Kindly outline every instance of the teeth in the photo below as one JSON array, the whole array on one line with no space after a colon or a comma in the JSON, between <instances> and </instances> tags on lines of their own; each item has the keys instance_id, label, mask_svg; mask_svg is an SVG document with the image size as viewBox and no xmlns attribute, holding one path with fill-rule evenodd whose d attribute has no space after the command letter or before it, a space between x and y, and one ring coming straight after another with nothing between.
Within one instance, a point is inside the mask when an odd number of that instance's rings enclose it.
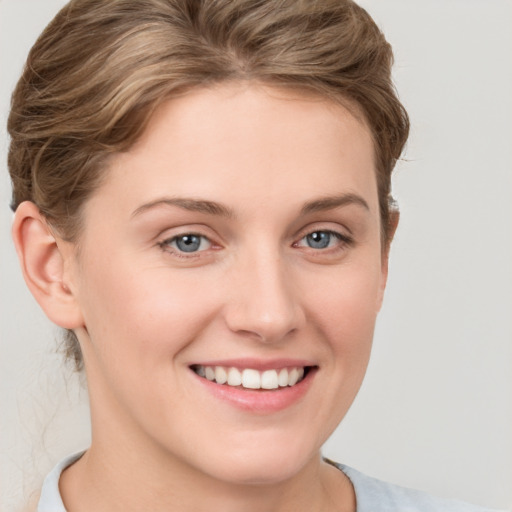
<instances>
[{"instance_id":1,"label":"teeth","mask_svg":"<svg viewBox=\"0 0 512 512\"><path fill-rule=\"evenodd\" d=\"M278 383L280 387L283 387L288 386L288 370L285 368L281 370L280 371L278 375Z\"/></svg>"},{"instance_id":2,"label":"teeth","mask_svg":"<svg viewBox=\"0 0 512 512\"><path fill-rule=\"evenodd\" d=\"M242 373L242 385L244 388L255 389L260 389L261 385L261 379L260 374L257 370L251 369L244 369Z\"/></svg>"},{"instance_id":3,"label":"teeth","mask_svg":"<svg viewBox=\"0 0 512 512\"><path fill-rule=\"evenodd\" d=\"M227 382L228 378L228 376L226 370L222 367L215 367L215 381L220 384L223 384Z\"/></svg>"},{"instance_id":4,"label":"teeth","mask_svg":"<svg viewBox=\"0 0 512 512\"><path fill-rule=\"evenodd\" d=\"M278 379L277 372L274 370L266 370L268 371L264 371L261 375L261 388L266 389L274 389L278 388Z\"/></svg>"},{"instance_id":5,"label":"teeth","mask_svg":"<svg viewBox=\"0 0 512 512\"><path fill-rule=\"evenodd\" d=\"M297 367L266 370L262 372L257 370L248 368L241 370L233 367L227 368L220 366L202 366L198 365L193 367L196 374L209 380L217 383L236 387L241 386L248 389L264 389L269 390L284 387L293 386L303 379L305 371L304 367Z\"/></svg>"},{"instance_id":6,"label":"teeth","mask_svg":"<svg viewBox=\"0 0 512 512\"><path fill-rule=\"evenodd\" d=\"M230 368L228 371L227 376L228 374L227 384L231 386L238 386L242 384L242 376L238 369L234 368Z\"/></svg>"},{"instance_id":7,"label":"teeth","mask_svg":"<svg viewBox=\"0 0 512 512\"><path fill-rule=\"evenodd\" d=\"M288 385L291 386L295 385L297 383L299 374L297 368L293 368L289 373L288 380Z\"/></svg>"}]
</instances>

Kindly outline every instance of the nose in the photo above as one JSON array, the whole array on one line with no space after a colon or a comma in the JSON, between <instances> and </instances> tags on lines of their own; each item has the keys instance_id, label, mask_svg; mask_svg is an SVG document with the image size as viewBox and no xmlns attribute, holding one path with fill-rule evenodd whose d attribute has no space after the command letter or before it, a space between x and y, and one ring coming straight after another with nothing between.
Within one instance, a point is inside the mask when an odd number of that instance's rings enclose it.
<instances>
[{"instance_id":1,"label":"nose","mask_svg":"<svg viewBox=\"0 0 512 512\"><path fill-rule=\"evenodd\" d=\"M293 333L300 329L304 323L305 317L297 288L290 270L280 257L275 254L254 255L243 262L235 269L231 268L229 283L229 301L225 309L225 321L232 332L267 343L277 343L286 339Z\"/></svg>"}]
</instances>

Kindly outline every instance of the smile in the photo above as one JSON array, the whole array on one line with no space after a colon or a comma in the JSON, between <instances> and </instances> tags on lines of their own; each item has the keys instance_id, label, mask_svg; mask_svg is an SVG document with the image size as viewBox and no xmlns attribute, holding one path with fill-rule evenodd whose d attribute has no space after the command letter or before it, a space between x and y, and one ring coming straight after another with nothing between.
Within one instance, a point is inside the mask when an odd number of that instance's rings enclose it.
<instances>
[{"instance_id":1,"label":"smile","mask_svg":"<svg viewBox=\"0 0 512 512\"><path fill-rule=\"evenodd\" d=\"M294 367L275 369L271 369L260 371L250 368L241 369L233 367L193 365L191 368L197 375L217 384L235 387L255 390L259 389L268 390L274 390L280 388L292 387L303 380L308 371L308 367Z\"/></svg>"}]
</instances>

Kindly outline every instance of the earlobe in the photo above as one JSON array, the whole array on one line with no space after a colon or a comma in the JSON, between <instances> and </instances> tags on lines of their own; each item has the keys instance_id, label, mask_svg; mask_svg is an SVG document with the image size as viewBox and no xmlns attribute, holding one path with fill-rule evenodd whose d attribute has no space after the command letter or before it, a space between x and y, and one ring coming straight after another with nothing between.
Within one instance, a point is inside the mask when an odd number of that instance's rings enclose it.
<instances>
[{"instance_id":1,"label":"earlobe","mask_svg":"<svg viewBox=\"0 0 512 512\"><path fill-rule=\"evenodd\" d=\"M50 320L63 328L73 329L83 325L83 320L78 303L67 280L65 259L70 254L64 254L46 220L34 203L27 201L19 205L15 214L12 230L12 234L25 282L33 295Z\"/></svg>"}]
</instances>

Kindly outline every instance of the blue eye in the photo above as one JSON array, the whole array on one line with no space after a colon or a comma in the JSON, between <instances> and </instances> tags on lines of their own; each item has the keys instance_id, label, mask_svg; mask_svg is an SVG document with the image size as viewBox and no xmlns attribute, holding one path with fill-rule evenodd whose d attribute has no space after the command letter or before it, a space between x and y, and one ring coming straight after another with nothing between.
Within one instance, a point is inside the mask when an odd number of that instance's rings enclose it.
<instances>
[{"instance_id":1,"label":"blue eye","mask_svg":"<svg viewBox=\"0 0 512 512\"><path fill-rule=\"evenodd\" d=\"M315 231L310 233L304 237L299 241L298 245L304 247L306 246L313 249L318 249L320 250L329 248L334 246L344 241L348 241L341 235L335 232L331 231Z\"/></svg>"},{"instance_id":2,"label":"blue eye","mask_svg":"<svg viewBox=\"0 0 512 512\"><path fill-rule=\"evenodd\" d=\"M309 247L317 249L323 249L328 248L331 242L332 233L323 231L318 231L310 234L305 237L307 243Z\"/></svg>"},{"instance_id":3,"label":"blue eye","mask_svg":"<svg viewBox=\"0 0 512 512\"><path fill-rule=\"evenodd\" d=\"M210 247L210 241L206 237L199 235L189 233L187 234L180 235L168 240L164 241L161 245L170 247L175 250L180 252L187 253L192 253L202 251Z\"/></svg>"}]
</instances>

